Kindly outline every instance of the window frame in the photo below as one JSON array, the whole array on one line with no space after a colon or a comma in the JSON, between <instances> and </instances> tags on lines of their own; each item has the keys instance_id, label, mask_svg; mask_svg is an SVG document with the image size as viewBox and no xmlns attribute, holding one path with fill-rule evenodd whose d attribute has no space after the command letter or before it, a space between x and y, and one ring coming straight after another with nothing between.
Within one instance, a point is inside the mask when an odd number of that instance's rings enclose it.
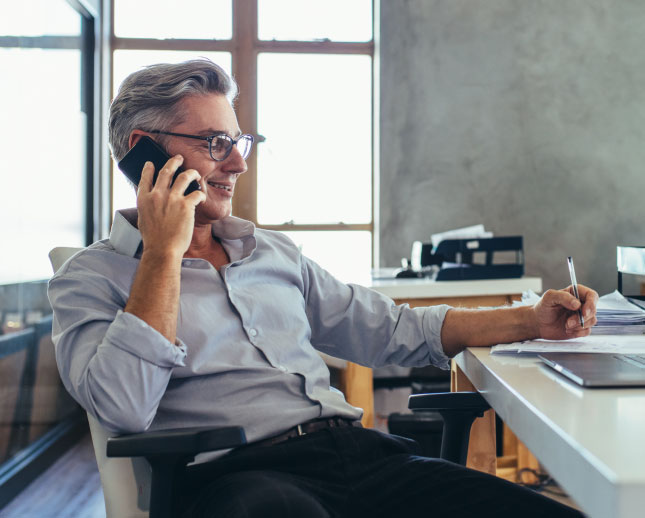
<instances>
[{"instance_id":1,"label":"window frame","mask_svg":"<svg viewBox=\"0 0 645 518\"><path fill-rule=\"evenodd\" d=\"M335 223L315 224L297 224L290 222L279 224L259 224L257 214L257 198L258 179L257 153L252 153L247 160L248 171L236 183L236 194L232 201L233 215L251 221L259 228L282 231L370 231L372 238L372 267L378 267L378 235L377 228L378 202L377 153L378 93L377 82L378 62L375 50L377 37L378 0L373 0L373 33L372 40L367 42L295 41L259 40L258 35L258 0L232 0L232 38L228 40L212 40L131 38L117 37L114 33L114 2L110 2L111 54L116 50L218 51L231 53L233 74L239 86L239 94L236 104L236 113L243 132L259 135L257 126L258 60L259 53L300 53L369 55L372 59L372 133L371 138L372 158L370 195L372 202L370 222L358 224ZM261 146L262 142L257 142L255 146ZM110 201L112 188L110 179Z\"/></svg>"},{"instance_id":2,"label":"window frame","mask_svg":"<svg viewBox=\"0 0 645 518\"><path fill-rule=\"evenodd\" d=\"M97 42L101 32L101 15L91 0L66 0L81 18L81 35L65 36L50 35L38 36L0 36L0 47L11 48L76 49L81 50L80 89L81 110L86 116L86 121L84 149L85 153L85 188L83 196L84 210L84 240L88 245L97 239L100 231L98 216L101 199L99 188L100 168L96 157L101 156L98 138L100 126L100 92L97 86L100 75L100 46ZM78 406L76 411L52 425L46 432L19 450L11 457L0 463L0 511L5 506L87 433L87 422L84 411ZM5 351L5 355L25 352L25 364L21 376L21 392L34 387L36 382L37 344L31 344L26 348L11 352ZM18 400L14 418L22 419L30 415L32 408L32 395L27 394L22 401ZM30 427L14 427L12 438L21 440ZM33 284L29 281L16 284Z\"/></svg>"}]
</instances>

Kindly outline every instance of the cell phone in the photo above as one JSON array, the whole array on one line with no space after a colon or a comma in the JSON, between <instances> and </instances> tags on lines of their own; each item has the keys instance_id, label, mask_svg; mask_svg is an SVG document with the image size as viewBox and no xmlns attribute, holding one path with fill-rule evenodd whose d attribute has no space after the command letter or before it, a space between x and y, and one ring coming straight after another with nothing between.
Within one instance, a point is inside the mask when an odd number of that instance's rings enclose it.
<instances>
[{"instance_id":1,"label":"cell phone","mask_svg":"<svg viewBox=\"0 0 645 518\"><path fill-rule=\"evenodd\" d=\"M138 141L118 163L119 168L131 182L138 186L141 178L142 169L147 160L154 164L155 171L153 179L153 184L156 182L158 173L170 158L167 152L156 142L151 138L147 136L142 136ZM184 194L187 195L197 190L201 190L201 186L198 182L194 180L187 187ZM174 174L171 184L175 181L177 177L184 169L180 166Z\"/></svg>"}]
</instances>

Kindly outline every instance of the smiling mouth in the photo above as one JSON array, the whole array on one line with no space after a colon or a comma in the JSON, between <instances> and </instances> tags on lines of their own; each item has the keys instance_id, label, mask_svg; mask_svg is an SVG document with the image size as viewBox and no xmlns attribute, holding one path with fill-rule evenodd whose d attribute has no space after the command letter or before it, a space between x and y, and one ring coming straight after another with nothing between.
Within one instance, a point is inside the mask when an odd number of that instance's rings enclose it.
<instances>
[{"instance_id":1,"label":"smiling mouth","mask_svg":"<svg viewBox=\"0 0 645 518\"><path fill-rule=\"evenodd\" d=\"M207 182L208 185L215 188L227 191L228 192L232 192L232 186L228 185L220 184L212 182Z\"/></svg>"}]
</instances>

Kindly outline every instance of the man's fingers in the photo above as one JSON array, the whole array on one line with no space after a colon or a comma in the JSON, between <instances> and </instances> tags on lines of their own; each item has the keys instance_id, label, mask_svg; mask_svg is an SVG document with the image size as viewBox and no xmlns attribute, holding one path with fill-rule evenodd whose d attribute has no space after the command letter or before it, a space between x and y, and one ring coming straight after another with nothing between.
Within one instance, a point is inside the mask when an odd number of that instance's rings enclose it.
<instances>
[{"instance_id":1,"label":"man's fingers","mask_svg":"<svg viewBox=\"0 0 645 518\"><path fill-rule=\"evenodd\" d=\"M579 318L577 314L568 318L566 322L566 327L567 331L574 331L582 328ZM590 328L597 324L597 319L594 315L593 317L587 318L584 319L584 329Z\"/></svg>"},{"instance_id":2,"label":"man's fingers","mask_svg":"<svg viewBox=\"0 0 645 518\"><path fill-rule=\"evenodd\" d=\"M567 291L563 290L548 290L545 294L548 298L549 303L556 305L560 305L568 309L573 310L577 310L580 306L580 301L574 296Z\"/></svg>"},{"instance_id":3,"label":"man's fingers","mask_svg":"<svg viewBox=\"0 0 645 518\"><path fill-rule=\"evenodd\" d=\"M590 318L591 316L596 314L596 307L594 302L586 301L585 302L582 307L582 312L585 319Z\"/></svg>"},{"instance_id":4,"label":"man's fingers","mask_svg":"<svg viewBox=\"0 0 645 518\"><path fill-rule=\"evenodd\" d=\"M180 155L176 155L169 159L164 166L160 171L155 184L155 187L161 189L168 189L172 181L174 174L178 168L183 162L183 157Z\"/></svg>"},{"instance_id":5,"label":"man's fingers","mask_svg":"<svg viewBox=\"0 0 645 518\"><path fill-rule=\"evenodd\" d=\"M149 192L152 187L152 182L154 174L154 166L151 161L147 161L144 165L138 187L137 192Z\"/></svg>"},{"instance_id":6,"label":"man's fingers","mask_svg":"<svg viewBox=\"0 0 645 518\"><path fill-rule=\"evenodd\" d=\"M194 169L190 169L185 171L178 175L177 179L176 179L171 188L173 192L180 193L183 195L191 182L194 181L200 182L201 178L200 174Z\"/></svg>"},{"instance_id":7,"label":"man's fingers","mask_svg":"<svg viewBox=\"0 0 645 518\"><path fill-rule=\"evenodd\" d=\"M579 285L579 292L581 299L583 303L582 311L585 318L589 317L595 313L599 297L597 292L583 285Z\"/></svg>"},{"instance_id":8,"label":"man's fingers","mask_svg":"<svg viewBox=\"0 0 645 518\"><path fill-rule=\"evenodd\" d=\"M196 206L205 201L207 196L206 195L203 191L194 191L188 195L185 196L186 200L192 202L194 206Z\"/></svg>"},{"instance_id":9,"label":"man's fingers","mask_svg":"<svg viewBox=\"0 0 645 518\"><path fill-rule=\"evenodd\" d=\"M201 184L202 190L194 191L187 195L185 195L185 199L193 204L194 207L206 200L206 195L204 189L204 182L203 182L200 174L195 169L189 169L178 176L178 177L173 186L173 191L176 187L183 197L186 189L192 181L196 181Z\"/></svg>"}]
</instances>

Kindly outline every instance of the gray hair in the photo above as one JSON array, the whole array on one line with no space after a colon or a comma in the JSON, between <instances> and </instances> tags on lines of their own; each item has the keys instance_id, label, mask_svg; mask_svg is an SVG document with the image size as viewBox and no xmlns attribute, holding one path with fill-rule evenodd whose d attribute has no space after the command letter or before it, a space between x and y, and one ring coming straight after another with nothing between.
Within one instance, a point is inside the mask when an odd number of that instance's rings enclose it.
<instances>
[{"instance_id":1,"label":"gray hair","mask_svg":"<svg viewBox=\"0 0 645 518\"><path fill-rule=\"evenodd\" d=\"M156 129L163 130L180 123L182 119L181 102L184 98L195 95L202 95L214 93L225 95L232 104L238 93L237 84L222 68L208 59L202 58L175 64L154 64L131 74L120 85L119 90L110 107L109 120L109 143L114 159L120 161L129 149L129 136L134 129L149 130ZM159 139L162 145L164 139Z\"/></svg>"}]
</instances>

